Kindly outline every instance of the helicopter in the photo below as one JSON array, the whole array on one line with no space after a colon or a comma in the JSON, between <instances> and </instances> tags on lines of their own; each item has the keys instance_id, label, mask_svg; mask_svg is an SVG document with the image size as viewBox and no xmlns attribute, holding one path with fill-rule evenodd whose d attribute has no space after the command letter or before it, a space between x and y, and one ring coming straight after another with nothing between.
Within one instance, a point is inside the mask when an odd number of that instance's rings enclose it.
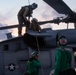
<instances>
[{"instance_id":1,"label":"helicopter","mask_svg":"<svg viewBox=\"0 0 76 75\"><path fill-rule=\"evenodd\" d=\"M57 35L59 36L63 35L63 36L67 37L68 41L68 43L67 47L71 49L72 53L74 51L76 51L76 39L75 41L76 35L76 29L71 29L57 30L53 30L50 28L46 28L44 29L43 29L39 31L33 31L29 29L28 28L27 33L24 34L24 35L12 38L12 37L8 39L1 42L0 43L0 61L1 59L0 64L0 74L3 75L24 75L24 74L26 71L26 64L29 58L30 58L30 54L34 51L38 51L39 53L39 59L42 65L42 69L41 67L40 70L39 75L47 75L47 74L49 75L51 70L54 69L55 59L55 54L57 46L56 43L56 39ZM57 9L56 7L56 11L58 10L65 14L73 13L66 5L62 0L60 3L60 0L57 0L58 5L64 6L61 8L64 8L69 11L65 12L67 11L62 11L62 9ZM46 21L38 22L40 26L41 25L47 23L55 23L66 22L67 18L65 19L57 19ZM17 28L18 26L18 24L10 26L6 27L8 26L4 27L0 27L0 30L6 29ZM57 1L55 0L43 0L51 6L53 5L53 2ZM72 60L73 58L72 62L72 65L76 67L75 57L73 55ZM72 22L74 23L73 19L72 21L69 20L68 22ZM63 4L63 5L61 4L62 2ZM24 24L23 27L25 26ZM71 18L73 18L72 16Z\"/></svg>"}]
</instances>

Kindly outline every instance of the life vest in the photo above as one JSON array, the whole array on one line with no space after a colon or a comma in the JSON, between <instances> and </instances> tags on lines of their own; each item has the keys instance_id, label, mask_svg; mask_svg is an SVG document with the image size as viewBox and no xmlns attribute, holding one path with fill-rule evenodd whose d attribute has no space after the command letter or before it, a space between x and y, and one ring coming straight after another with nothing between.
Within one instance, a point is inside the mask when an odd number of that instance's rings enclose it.
<instances>
[{"instance_id":1,"label":"life vest","mask_svg":"<svg viewBox=\"0 0 76 75\"><path fill-rule=\"evenodd\" d=\"M23 16L23 14L26 10L26 7L30 8L29 9L28 13L24 16L29 17L30 17L33 11L32 10L31 6L25 6L21 8L18 14L18 16Z\"/></svg>"}]
</instances>

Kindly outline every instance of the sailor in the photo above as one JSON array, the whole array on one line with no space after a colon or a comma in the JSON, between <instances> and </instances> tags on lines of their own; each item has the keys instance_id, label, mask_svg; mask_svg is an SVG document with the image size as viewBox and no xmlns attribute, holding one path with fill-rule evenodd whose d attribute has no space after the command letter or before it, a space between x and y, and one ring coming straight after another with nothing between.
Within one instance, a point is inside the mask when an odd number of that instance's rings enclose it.
<instances>
[{"instance_id":1,"label":"sailor","mask_svg":"<svg viewBox=\"0 0 76 75\"><path fill-rule=\"evenodd\" d=\"M29 19L31 18L29 17L32 17L33 10L37 8L39 6L35 3L32 4L27 6L20 7L22 8L19 10L17 17L18 15L18 20L19 24L18 29L18 34L19 36L22 35L22 25L26 25L26 28L29 27L30 23Z\"/></svg>"},{"instance_id":2,"label":"sailor","mask_svg":"<svg viewBox=\"0 0 76 75\"><path fill-rule=\"evenodd\" d=\"M54 75L75 75L75 72L74 71L76 70L72 69L72 63L71 65L72 57L72 53L70 49L66 47L67 43L67 38L65 36L61 36L59 37L58 37L57 41L57 45L58 47L56 51L56 57L55 66Z\"/></svg>"},{"instance_id":3,"label":"sailor","mask_svg":"<svg viewBox=\"0 0 76 75\"><path fill-rule=\"evenodd\" d=\"M27 61L26 72L27 75L38 75L39 73L39 69L41 66L41 64L39 60L38 59L38 53L37 52L33 52L32 54L31 52L31 56L29 60Z\"/></svg>"},{"instance_id":4,"label":"sailor","mask_svg":"<svg viewBox=\"0 0 76 75\"><path fill-rule=\"evenodd\" d=\"M38 24L38 20L35 18L34 17L31 21L31 29L35 31L40 31L41 29L41 28Z\"/></svg>"}]
</instances>

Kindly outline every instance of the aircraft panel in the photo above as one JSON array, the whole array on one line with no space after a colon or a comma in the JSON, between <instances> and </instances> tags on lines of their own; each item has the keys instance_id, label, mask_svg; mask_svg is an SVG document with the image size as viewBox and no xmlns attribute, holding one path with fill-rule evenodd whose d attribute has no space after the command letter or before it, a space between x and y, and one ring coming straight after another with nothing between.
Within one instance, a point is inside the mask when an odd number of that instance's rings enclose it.
<instances>
[{"instance_id":1,"label":"aircraft panel","mask_svg":"<svg viewBox=\"0 0 76 75\"><path fill-rule=\"evenodd\" d=\"M3 55L4 55L1 51L0 54L0 75L4 75L4 70L3 72L4 66L3 68L4 62L3 64L4 60Z\"/></svg>"},{"instance_id":2,"label":"aircraft panel","mask_svg":"<svg viewBox=\"0 0 76 75\"><path fill-rule=\"evenodd\" d=\"M14 53L8 52L6 53L5 51L4 56L4 66L5 64L4 69L4 75L18 75L19 73L19 69L15 67L18 66L17 59L18 61L18 58L16 54Z\"/></svg>"},{"instance_id":3,"label":"aircraft panel","mask_svg":"<svg viewBox=\"0 0 76 75\"><path fill-rule=\"evenodd\" d=\"M61 0L43 0L58 12L58 13L65 14L73 14L73 11Z\"/></svg>"}]
</instances>

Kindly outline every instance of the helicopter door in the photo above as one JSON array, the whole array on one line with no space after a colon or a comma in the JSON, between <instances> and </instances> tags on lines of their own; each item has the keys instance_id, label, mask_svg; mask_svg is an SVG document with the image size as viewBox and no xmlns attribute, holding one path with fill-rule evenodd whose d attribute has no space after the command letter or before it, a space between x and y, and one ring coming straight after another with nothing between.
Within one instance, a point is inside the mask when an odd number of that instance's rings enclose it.
<instances>
[{"instance_id":1,"label":"helicopter door","mask_svg":"<svg viewBox=\"0 0 76 75\"><path fill-rule=\"evenodd\" d=\"M26 66L27 60L20 60L19 64L20 70L20 71L19 75L24 75L26 72Z\"/></svg>"},{"instance_id":2,"label":"helicopter door","mask_svg":"<svg viewBox=\"0 0 76 75\"><path fill-rule=\"evenodd\" d=\"M29 58L32 51L32 50L33 49L29 48L25 50L19 55L21 55L19 59L19 66L20 70L19 68L20 72L19 75L24 75L26 72L26 65Z\"/></svg>"},{"instance_id":3,"label":"helicopter door","mask_svg":"<svg viewBox=\"0 0 76 75\"><path fill-rule=\"evenodd\" d=\"M3 59L3 53L0 53L0 75L3 75L3 71L4 73L3 68L3 64L4 66Z\"/></svg>"}]
</instances>

